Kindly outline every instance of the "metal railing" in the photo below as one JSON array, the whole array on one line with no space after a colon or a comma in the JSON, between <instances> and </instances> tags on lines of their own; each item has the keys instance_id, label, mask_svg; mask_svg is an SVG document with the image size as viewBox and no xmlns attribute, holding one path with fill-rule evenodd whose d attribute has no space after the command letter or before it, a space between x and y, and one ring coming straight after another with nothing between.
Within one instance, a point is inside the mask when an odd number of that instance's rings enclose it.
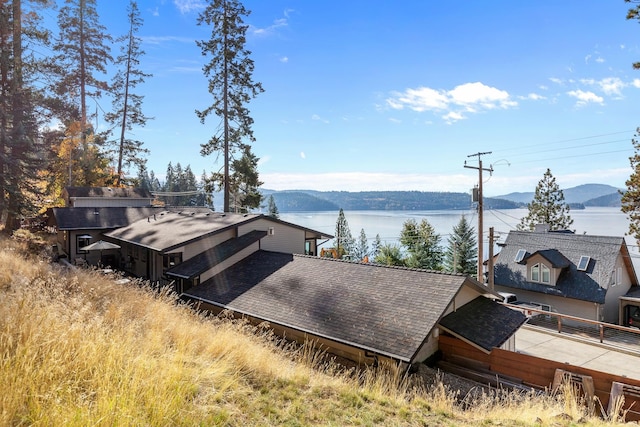
<instances>
[{"instance_id":1,"label":"metal railing","mask_svg":"<svg viewBox=\"0 0 640 427\"><path fill-rule=\"evenodd\" d=\"M576 334L576 332L598 338L600 343L604 343L605 337L605 330L617 331L634 338L638 340L635 345L640 347L640 329L599 321L590 320L575 316L563 314L551 311L529 307L525 309L521 306L505 303L502 304L508 307L520 311L526 311L529 316L528 323L535 326L540 326L549 327L556 323L558 333L563 333L563 329L568 333ZM614 332L614 336L608 339L613 343L625 343L622 336L618 335ZM563 322L568 320L585 326L580 327L565 325Z\"/></svg>"}]
</instances>

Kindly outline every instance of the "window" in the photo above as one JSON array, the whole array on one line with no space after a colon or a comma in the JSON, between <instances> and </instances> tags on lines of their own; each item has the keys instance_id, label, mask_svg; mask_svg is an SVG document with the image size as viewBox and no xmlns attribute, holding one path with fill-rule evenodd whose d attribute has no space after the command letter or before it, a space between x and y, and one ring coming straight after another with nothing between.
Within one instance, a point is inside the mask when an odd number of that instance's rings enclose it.
<instances>
[{"instance_id":1,"label":"window","mask_svg":"<svg viewBox=\"0 0 640 427\"><path fill-rule=\"evenodd\" d=\"M526 254L526 250L524 249L519 249L515 257L514 261L518 263L522 261L524 258Z\"/></svg>"},{"instance_id":2,"label":"window","mask_svg":"<svg viewBox=\"0 0 640 427\"><path fill-rule=\"evenodd\" d=\"M551 280L550 273L550 269L545 265L541 263L537 263L531 267L531 271L530 278L531 276L531 281L536 282L549 284Z\"/></svg>"},{"instance_id":3,"label":"window","mask_svg":"<svg viewBox=\"0 0 640 427\"><path fill-rule=\"evenodd\" d=\"M171 253L167 254L163 254L163 267L165 270L173 267L176 265L180 264L182 261L182 253Z\"/></svg>"},{"instance_id":4,"label":"window","mask_svg":"<svg viewBox=\"0 0 640 427\"><path fill-rule=\"evenodd\" d=\"M91 236L89 235L84 234L82 235L78 235L77 237L77 241L76 252L79 254L83 254L88 252L89 251L84 251L79 249L89 245L91 240Z\"/></svg>"},{"instance_id":5,"label":"window","mask_svg":"<svg viewBox=\"0 0 640 427\"><path fill-rule=\"evenodd\" d=\"M275 228L273 227L269 227L268 231L268 235L271 236L275 235Z\"/></svg>"},{"instance_id":6,"label":"window","mask_svg":"<svg viewBox=\"0 0 640 427\"><path fill-rule=\"evenodd\" d=\"M581 256L577 269L580 271L586 271L590 261L590 257L588 256Z\"/></svg>"},{"instance_id":7,"label":"window","mask_svg":"<svg viewBox=\"0 0 640 427\"><path fill-rule=\"evenodd\" d=\"M540 268L540 264L535 264L535 265L531 267L531 281L535 282L539 282Z\"/></svg>"},{"instance_id":8,"label":"window","mask_svg":"<svg viewBox=\"0 0 640 427\"><path fill-rule=\"evenodd\" d=\"M547 284L550 283L550 270L546 265L542 264L541 263L542 282Z\"/></svg>"}]
</instances>

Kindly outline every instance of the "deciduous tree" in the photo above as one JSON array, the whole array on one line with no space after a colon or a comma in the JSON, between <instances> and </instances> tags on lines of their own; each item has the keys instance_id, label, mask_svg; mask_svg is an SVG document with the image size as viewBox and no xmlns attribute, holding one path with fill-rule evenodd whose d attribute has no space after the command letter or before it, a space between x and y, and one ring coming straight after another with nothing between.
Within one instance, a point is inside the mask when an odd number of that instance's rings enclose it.
<instances>
[{"instance_id":1,"label":"deciduous tree","mask_svg":"<svg viewBox=\"0 0 640 427\"><path fill-rule=\"evenodd\" d=\"M536 187L533 201L527 205L528 209L528 214L521 221L517 228L520 230L534 231L536 225L541 224L548 225L550 230L567 230L574 223L569 214L570 208L564 201L564 196L563 192L558 185L550 170L548 168Z\"/></svg>"},{"instance_id":2,"label":"deciduous tree","mask_svg":"<svg viewBox=\"0 0 640 427\"><path fill-rule=\"evenodd\" d=\"M224 160L222 171L213 175L221 178L224 195L223 212L229 212L232 182L230 170L235 151L243 149L243 138L251 142L255 141L252 128L253 122L247 104L263 90L262 85L253 81L254 62L250 57L251 52L245 48L247 27L243 19L250 14L238 0L209 0L206 8L198 15L197 24L211 26L211 36L209 40L201 40L196 42L203 56L210 57L210 61L204 65L203 70L205 76L209 79L208 90L213 97L213 104L203 110L196 110L197 115L202 123L212 113L220 118L222 123L221 130L215 133L208 142L201 145L201 152L203 156L222 152Z\"/></svg>"}]
</instances>

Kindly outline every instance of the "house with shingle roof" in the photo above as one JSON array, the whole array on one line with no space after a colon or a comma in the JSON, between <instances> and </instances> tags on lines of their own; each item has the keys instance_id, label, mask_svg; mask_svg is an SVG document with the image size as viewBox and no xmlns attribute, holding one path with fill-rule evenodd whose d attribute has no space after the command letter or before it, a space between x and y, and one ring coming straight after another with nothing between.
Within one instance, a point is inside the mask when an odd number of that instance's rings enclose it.
<instances>
[{"instance_id":1,"label":"house with shingle roof","mask_svg":"<svg viewBox=\"0 0 640 427\"><path fill-rule=\"evenodd\" d=\"M113 266L128 274L171 285L182 298L194 301L202 308L216 312L227 310L256 322L268 322L275 331L290 339L313 340L330 353L364 363L387 359L409 365L425 361L437 352L439 334L452 335L488 353L494 347L513 348L515 331L527 320L523 314L500 305L491 298L500 298L474 279L464 275L350 262L318 257L319 240L330 239L334 236L259 214L239 214L214 212L207 208L132 206L101 206L99 196L105 189L69 193L87 205L52 209L59 233L65 235L65 249L74 254L91 240L104 239L120 247L111 251ZM96 254L83 254L89 258Z\"/></svg>"},{"instance_id":2,"label":"house with shingle roof","mask_svg":"<svg viewBox=\"0 0 640 427\"><path fill-rule=\"evenodd\" d=\"M494 267L494 281L496 291L515 293L519 300L532 302L548 306L553 311L592 320L623 324L623 312L620 298L638 286L638 279L624 237L599 236L548 231L540 229L534 232L522 231L511 231L503 244Z\"/></svg>"},{"instance_id":3,"label":"house with shingle roof","mask_svg":"<svg viewBox=\"0 0 640 427\"><path fill-rule=\"evenodd\" d=\"M278 252L317 254L318 240L333 238L329 235L261 214L243 214L214 212L209 209L187 208L173 208L160 211L148 217L103 234L106 238L120 245L125 261L120 268L128 273L154 281L173 282L179 294L201 283L259 249Z\"/></svg>"},{"instance_id":4,"label":"house with shingle roof","mask_svg":"<svg viewBox=\"0 0 640 427\"><path fill-rule=\"evenodd\" d=\"M281 335L301 341L312 340L331 353L363 363L386 359L412 365L426 360L438 352L438 334L445 333L458 337L488 353L495 347L507 348L513 345L513 334L527 320L522 313L507 308L486 297L492 294L484 285L465 275L353 262L262 250L257 250L233 265L183 293L182 297L197 304L200 308L216 312L227 310L257 322L266 322Z\"/></svg>"},{"instance_id":5,"label":"house with shingle roof","mask_svg":"<svg viewBox=\"0 0 640 427\"><path fill-rule=\"evenodd\" d=\"M154 198L148 190L140 188L122 187L74 187L70 186L64 188L62 196L67 207L140 207L151 206Z\"/></svg>"}]
</instances>

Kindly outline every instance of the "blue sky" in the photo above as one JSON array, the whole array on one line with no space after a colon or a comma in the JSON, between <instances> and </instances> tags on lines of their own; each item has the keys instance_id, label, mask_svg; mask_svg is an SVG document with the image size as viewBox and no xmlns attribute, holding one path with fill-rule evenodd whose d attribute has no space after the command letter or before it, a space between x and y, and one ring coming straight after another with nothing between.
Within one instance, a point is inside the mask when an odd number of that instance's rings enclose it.
<instances>
[{"instance_id":1,"label":"blue sky","mask_svg":"<svg viewBox=\"0 0 640 427\"><path fill-rule=\"evenodd\" d=\"M463 3L423 1L246 0L249 48L255 63L254 80L262 83L265 91L248 105L255 122L253 152L260 158L259 173L267 189L468 191L478 182L478 172L463 165L478 166L476 152L492 152L482 157L484 168L493 165L493 175L484 174L484 195L493 196L516 191L532 191L548 167L562 188L593 182L623 187L631 171L628 158L633 152L631 140L640 121L640 71L632 70L632 63L640 60L640 24L624 19L629 6L622 1L580 0L517 2L499 0ZM156 118L134 134L151 150L147 166L162 177L169 162L190 165L196 175L222 167L214 156L200 157L200 144L208 140L220 123L215 116L202 125L193 111L205 108L213 102L201 69L205 61L194 41L209 38L211 29L195 25L203 0L139 0L144 25L139 35L143 40L142 70L154 75L135 91L144 96L144 112ZM100 20L116 36L126 31L126 0L99 1Z\"/></svg>"}]
</instances>

